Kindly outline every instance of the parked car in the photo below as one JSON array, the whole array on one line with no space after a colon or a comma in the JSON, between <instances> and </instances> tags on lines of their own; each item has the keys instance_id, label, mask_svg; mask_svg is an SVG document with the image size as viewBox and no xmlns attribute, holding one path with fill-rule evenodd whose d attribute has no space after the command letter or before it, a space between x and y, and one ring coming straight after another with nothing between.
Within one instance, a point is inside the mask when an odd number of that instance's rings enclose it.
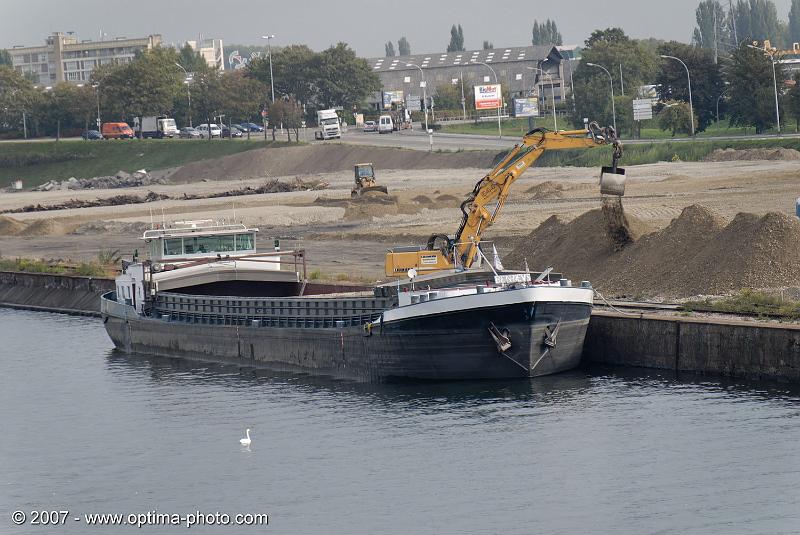
<instances>
[{"instance_id":1,"label":"parked car","mask_svg":"<svg viewBox=\"0 0 800 535\"><path fill-rule=\"evenodd\" d=\"M200 134L200 138L206 138L210 136L211 138L216 137L221 137L222 132L218 125L213 123L211 124L204 123L195 128Z\"/></svg>"},{"instance_id":2,"label":"parked car","mask_svg":"<svg viewBox=\"0 0 800 535\"><path fill-rule=\"evenodd\" d=\"M111 122L107 123L102 123L101 130L102 136L107 139L133 139L135 135L134 132L128 124L123 122Z\"/></svg>"},{"instance_id":3,"label":"parked car","mask_svg":"<svg viewBox=\"0 0 800 535\"><path fill-rule=\"evenodd\" d=\"M82 136L84 140L100 140L104 139L103 135L97 130L89 130L85 132L84 132Z\"/></svg>"},{"instance_id":4,"label":"parked car","mask_svg":"<svg viewBox=\"0 0 800 535\"><path fill-rule=\"evenodd\" d=\"M377 130L377 126L375 121L365 121L363 127L363 132L376 132Z\"/></svg>"},{"instance_id":5,"label":"parked car","mask_svg":"<svg viewBox=\"0 0 800 535\"><path fill-rule=\"evenodd\" d=\"M179 138L183 138L190 139L200 138L201 136L200 132L196 129L192 127L182 127L179 132Z\"/></svg>"},{"instance_id":6,"label":"parked car","mask_svg":"<svg viewBox=\"0 0 800 535\"><path fill-rule=\"evenodd\" d=\"M248 127L251 132L263 132L264 130L263 126L254 123L246 122L240 125Z\"/></svg>"},{"instance_id":7,"label":"parked car","mask_svg":"<svg viewBox=\"0 0 800 535\"><path fill-rule=\"evenodd\" d=\"M223 124L220 125L221 133L222 137L228 138L233 137L242 137L242 132L238 129L232 126L228 126Z\"/></svg>"}]
</instances>

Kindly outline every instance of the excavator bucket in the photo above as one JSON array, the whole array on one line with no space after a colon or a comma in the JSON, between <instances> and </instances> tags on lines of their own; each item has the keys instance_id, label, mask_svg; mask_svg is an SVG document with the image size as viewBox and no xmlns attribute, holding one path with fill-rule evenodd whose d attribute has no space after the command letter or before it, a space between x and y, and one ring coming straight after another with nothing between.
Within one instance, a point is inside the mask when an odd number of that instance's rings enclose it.
<instances>
[{"instance_id":1,"label":"excavator bucket","mask_svg":"<svg viewBox=\"0 0 800 535\"><path fill-rule=\"evenodd\" d=\"M626 178L625 175L625 169L614 166L604 166L601 168L600 183L600 192L605 195L624 196Z\"/></svg>"}]
</instances>

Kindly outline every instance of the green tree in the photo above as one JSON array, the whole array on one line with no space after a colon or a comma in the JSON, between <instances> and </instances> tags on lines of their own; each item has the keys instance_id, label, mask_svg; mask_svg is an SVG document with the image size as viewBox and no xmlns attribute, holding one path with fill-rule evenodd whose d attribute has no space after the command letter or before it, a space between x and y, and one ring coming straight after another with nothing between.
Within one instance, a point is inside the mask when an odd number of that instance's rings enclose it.
<instances>
[{"instance_id":1,"label":"green tree","mask_svg":"<svg viewBox=\"0 0 800 535\"><path fill-rule=\"evenodd\" d=\"M10 55L8 51L4 49L0 49L0 66L4 65L11 66L12 64L12 60Z\"/></svg>"},{"instance_id":2,"label":"green tree","mask_svg":"<svg viewBox=\"0 0 800 535\"><path fill-rule=\"evenodd\" d=\"M605 43L609 45L623 44L630 43L631 39L627 36L621 28L616 27L614 28L608 28L604 30L595 30L585 42L585 48L591 48L598 43Z\"/></svg>"},{"instance_id":3,"label":"green tree","mask_svg":"<svg viewBox=\"0 0 800 535\"><path fill-rule=\"evenodd\" d=\"M711 50L720 50L725 44L730 42L730 36L728 28L728 18L725 13L724 9L718 0L702 0L695 11L697 26L694 30L693 41L695 45Z\"/></svg>"},{"instance_id":4,"label":"green tree","mask_svg":"<svg viewBox=\"0 0 800 535\"><path fill-rule=\"evenodd\" d=\"M213 117L219 113L223 113L223 107L225 103L225 99L224 82L220 73L217 69L213 69L205 66L195 72L192 84L192 103L193 115L202 119L195 122L200 123L205 123L209 124L214 123ZM207 139L211 141L211 135Z\"/></svg>"},{"instance_id":5,"label":"green tree","mask_svg":"<svg viewBox=\"0 0 800 535\"><path fill-rule=\"evenodd\" d=\"M270 121L274 124L282 124L287 130L287 137L289 142L291 142L291 132L294 131L296 141L299 141L299 130L301 126L303 118L302 107L294 98L287 96L277 100L269 106Z\"/></svg>"},{"instance_id":6,"label":"green tree","mask_svg":"<svg viewBox=\"0 0 800 535\"><path fill-rule=\"evenodd\" d=\"M674 138L678 133L691 134L691 118L689 104L681 101L667 101L658 113L656 117L660 130L669 131Z\"/></svg>"},{"instance_id":7,"label":"green tree","mask_svg":"<svg viewBox=\"0 0 800 535\"><path fill-rule=\"evenodd\" d=\"M601 69L587 64L592 63L605 67L611 75L614 83L614 91L617 98L622 96L619 74L620 64L622 68L627 94L632 94L631 88L652 83L658 70L659 62L657 55L649 46L629 38L619 29L596 30L587 41L587 46L583 51L582 60L573 74L576 106L573 121L575 125L581 125L584 116L610 126L613 122L608 75ZM627 131L633 134L635 125L632 120L627 120L627 110L616 107L617 125L620 132ZM630 107L629 103L623 107Z\"/></svg>"},{"instance_id":8,"label":"green tree","mask_svg":"<svg viewBox=\"0 0 800 535\"><path fill-rule=\"evenodd\" d=\"M483 43L483 50L489 50L494 48L494 44L487 40L484 40Z\"/></svg>"},{"instance_id":9,"label":"green tree","mask_svg":"<svg viewBox=\"0 0 800 535\"><path fill-rule=\"evenodd\" d=\"M454 52L465 51L464 45L464 41L463 30L460 24L457 25L459 26L453 25L450 30L451 36L450 42L447 48L447 52Z\"/></svg>"},{"instance_id":10,"label":"green tree","mask_svg":"<svg viewBox=\"0 0 800 535\"><path fill-rule=\"evenodd\" d=\"M532 32L532 43L534 46L539 45L548 45L561 46L563 43L562 35L557 28L556 22L548 19L544 23L540 24L538 21L534 21Z\"/></svg>"},{"instance_id":11,"label":"green tree","mask_svg":"<svg viewBox=\"0 0 800 535\"><path fill-rule=\"evenodd\" d=\"M788 17L788 33L789 43L800 42L800 0L792 0L791 6Z\"/></svg>"},{"instance_id":12,"label":"green tree","mask_svg":"<svg viewBox=\"0 0 800 535\"><path fill-rule=\"evenodd\" d=\"M717 99L723 90L723 82L719 66L715 64L713 51L672 41L660 46L658 50L659 54L668 55L680 58L687 66L691 77L692 93L692 101L699 131L703 131L715 120ZM689 103L688 83L686 71L680 63L674 60L666 59L661 62L656 81L659 86L658 91L660 100L665 101L679 100Z\"/></svg>"},{"instance_id":13,"label":"green tree","mask_svg":"<svg viewBox=\"0 0 800 535\"><path fill-rule=\"evenodd\" d=\"M228 124L244 121L251 122L259 113L262 109L266 109L266 100L268 93L263 83L252 77L247 71L241 70L226 71L220 75L220 83L218 84L221 94L217 99L217 107L218 112L224 113L228 119ZM250 134L248 131L248 139Z\"/></svg>"},{"instance_id":14,"label":"green tree","mask_svg":"<svg viewBox=\"0 0 800 535\"><path fill-rule=\"evenodd\" d=\"M411 54L411 48L409 43L407 39L403 35L398 41L398 51L400 56L406 56Z\"/></svg>"},{"instance_id":15,"label":"green tree","mask_svg":"<svg viewBox=\"0 0 800 535\"><path fill-rule=\"evenodd\" d=\"M264 84L266 91L270 91L273 82L275 89L275 100L284 95L291 95L302 104L309 104L316 91L316 81L319 55L304 45L293 45L272 50L272 78L270 74L269 58L265 55L259 56L250 62L247 69L251 76Z\"/></svg>"},{"instance_id":16,"label":"green tree","mask_svg":"<svg viewBox=\"0 0 800 535\"><path fill-rule=\"evenodd\" d=\"M393 57L396 55L395 52L394 45L392 41L390 41L385 44L385 56L388 57Z\"/></svg>"},{"instance_id":17,"label":"green tree","mask_svg":"<svg viewBox=\"0 0 800 535\"><path fill-rule=\"evenodd\" d=\"M61 136L61 132L66 129L79 129L86 130L95 113L94 92L90 86L79 87L66 82L58 83L51 91L45 92L43 101L45 112L41 117L41 122L45 129L55 133L57 141Z\"/></svg>"},{"instance_id":18,"label":"green tree","mask_svg":"<svg viewBox=\"0 0 800 535\"><path fill-rule=\"evenodd\" d=\"M435 93L436 110L461 110L461 98L460 85L458 86L448 83L436 86Z\"/></svg>"},{"instance_id":19,"label":"green tree","mask_svg":"<svg viewBox=\"0 0 800 535\"><path fill-rule=\"evenodd\" d=\"M173 49L159 47L145 52L140 57L129 63L117 66L103 74L104 78L102 82L105 99L111 106L122 110L123 116L130 116L138 118L140 122L144 116L164 114L170 112L179 93L183 91L184 73L175 65L179 58L178 53Z\"/></svg>"},{"instance_id":20,"label":"green tree","mask_svg":"<svg viewBox=\"0 0 800 535\"><path fill-rule=\"evenodd\" d=\"M0 131L4 130L17 132L22 130L23 112L30 113L38 108L37 103L39 99L39 95L31 82L10 66L0 65Z\"/></svg>"},{"instance_id":21,"label":"green tree","mask_svg":"<svg viewBox=\"0 0 800 535\"><path fill-rule=\"evenodd\" d=\"M185 70L191 73L195 71L205 64L205 61L197 51L196 51L187 43L179 50L179 57L177 61Z\"/></svg>"},{"instance_id":22,"label":"green tree","mask_svg":"<svg viewBox=\"0 0 800 535\"><path fill-rule=\"evenodd\" d=\"M728 109L730 126L754 126L757 133L761 133L775 125L774 92L772 67L771 62L762 51L748 47L746 41L732 53L730 71L728 77L730 83ZM785 80L782 66L779 62L775 67L778 80Z\"/></svg>"},{"instance_id":23,"label":"green tree","mask_svg":"<svg viewBox=\"0 0 800 535\"><path fill-rule=\"evenodd\" d=\"M359 105L367 96L381 88L380 80L374 73L365 59L357 57L354 51L346 44L341 42L318 54L315 63L313 86L316 90L314 97L317 104L325 108L336 106L343 106L347 111Z\"/></svg>"},{"instance_id":24,"label":"green tree","mask_svg":"<svg viewBox=\"0 0 800 535\"><path fill-rule=\"evenodd\" d=\"M796 122L796 131L800 131L800 73L796 73L793 78L794 84L788 93L786 98L786 102L789 114Z\"/></svg>"},{"instance_id":25,"label":"green tree","mask_svg":"<svg viewBox=\"0 0 800 535\"><path fill-rule=\"evenodd\" d=\"M771 0L738 0L733 6L732 14L739 40L756 40L761 41L767 39L771 40L774 44L780 44L783 40L783 31L777 13L776 5Z\"/></svg>"}]
</instances>

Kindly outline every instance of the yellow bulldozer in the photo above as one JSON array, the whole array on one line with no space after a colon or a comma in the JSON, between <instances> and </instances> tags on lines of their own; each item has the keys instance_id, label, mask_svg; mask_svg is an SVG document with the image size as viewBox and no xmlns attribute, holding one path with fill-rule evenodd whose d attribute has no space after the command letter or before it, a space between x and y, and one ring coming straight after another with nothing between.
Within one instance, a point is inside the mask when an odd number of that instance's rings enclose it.
<instances>
[{"instance_id":1,"label":"yellow bulldozer","mask_svg":"<svg viewBox=\"0 0 800 535\"><path fill-rule=\"evenodd\" d=\"M374 167L372 163L359 163L354 166L355 185L351 192L351 197L356 198L372 192L378 192L388 194L388 187L377 185L375 178Z\"/></svg>"}]
</instances>

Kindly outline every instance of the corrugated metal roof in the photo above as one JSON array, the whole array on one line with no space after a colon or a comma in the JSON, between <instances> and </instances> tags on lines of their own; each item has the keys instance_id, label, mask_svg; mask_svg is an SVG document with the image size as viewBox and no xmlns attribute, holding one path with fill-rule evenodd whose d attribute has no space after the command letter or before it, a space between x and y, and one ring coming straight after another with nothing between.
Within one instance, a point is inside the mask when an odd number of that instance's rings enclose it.
<instances>
[{"instance_id":1,"label":"corrugated metal roof","mask_svg":"<svg viewBox=\"0 0 800 535\"><path fill-rule=\"evenodd\" d=\"M520 61L530 61L543 60L554 53L558 56L562 56L555 46L528 46L483 50L478 50L433 54L417 54L405 56L367 58L368 62L374 72L397 71L417 69L406 65L413 63L423 68L449 67L469 64L473 62L484 62L490 64L506 63Z\"/></svg>"}]
</instances>

